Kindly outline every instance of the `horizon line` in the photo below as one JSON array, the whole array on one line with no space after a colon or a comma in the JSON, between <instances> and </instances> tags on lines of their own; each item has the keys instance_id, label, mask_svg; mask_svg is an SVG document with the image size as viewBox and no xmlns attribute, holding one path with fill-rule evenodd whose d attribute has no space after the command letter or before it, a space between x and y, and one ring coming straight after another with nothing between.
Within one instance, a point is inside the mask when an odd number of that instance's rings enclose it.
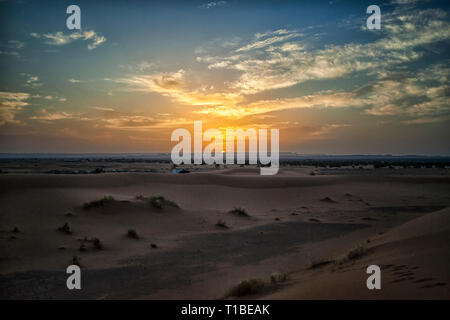
<instances>
[{"instance_id":1,"label":"horizon line","mask_svg":"<svg viewBox=\"0 0 450 320\"><path fill-rule=\"evenodd\" d=\"M66 156L77 156L84 155L88 156L99 155L111 156L116 155L170 155L170 152L41 152L0 152L0 157L5 156L25 156L38 155L43 156L47 155ZM382 156L383 157L450 157L450 154L429 154L407 153L402 154L382 153L347 153L343 154L311 153L300 153L292 151L283 151L278 154L285 154L295 156L308 157L306 156L337 157L356 157L354 156L378 157ZM226 152L222 153L226 155ZM249 152L244 152L247 154Z\"/></svg>"}]
</instances>

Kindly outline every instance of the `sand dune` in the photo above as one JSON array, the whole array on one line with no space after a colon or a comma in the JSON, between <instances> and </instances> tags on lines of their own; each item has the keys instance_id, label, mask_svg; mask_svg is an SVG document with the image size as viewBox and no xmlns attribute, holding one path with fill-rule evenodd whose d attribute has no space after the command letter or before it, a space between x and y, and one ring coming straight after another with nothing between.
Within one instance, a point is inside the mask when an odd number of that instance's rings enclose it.
<instances>
[{"instance_id":1,"label":"sand dune","mask_svg":"<svg viewBox=\"0 0 450 320\"><path fill-rule=\"evenodd\" d=\"M299 271L293 274L293 282L285 288L264 297L266 299L362 299L448 299L450 295L450 226L450 208L446 208L405 223L372 240L366 247L367 251L361 259L340 264L332 264L315 271L307 270ZM366 267L373 264L380 265L382 272L382 290L369 290L365 287Z\"/></svg>"},{"instance_id":2,"label":"sand dune","mask_svg":"<svg viewBox=\"0 0 450 320\"><path fill-rule=\"evenodd\" d=\"M0 176L0 191L12 191L16 189L33 188L92 188L125 187L153 183L188 185L204 184L244 188L277 188L318 186L349 183L364 183L364 182L385 184L390 182L414 184L448 184L448 176L426 176L422 175L412 176L388 176L366 175L328 175L310 176L300 171L293 174L291 170L280 170L280 174L275 176L260 176L257 169L236 168L236 169L221 170L210 172L204 172L184 174L146 173L123 173L100 175L76 175L28 174L12 174ZM308 173L313 169L307 169Z\"/></svg>"},{"instance_id":3,"label":"sand dune","mask_svg":"<svg viewBox=\"0 0 450 320\"><path fill-rule=\"evenodd\" d=\"M427 297L448 297L448 266L445 253L434 242L446 240L448 232L443 221L436 222L432 212L450 206L448 176L427 176L323 175L309 176L310 168L282 168L280 176L264 177L254 173L254 169L238 168L186 174L134 173L83 175L9 174L0 176L0 253L0 291L3 298L222 298L227 291L242 280L254 277L266 277L274 272L292 273L292 279L281 290L253 297L286 298L407 297L422 296L420 286L435 285L422 293ZM385 291L375 294L365 289L365 274L363 268L370 262L386 265L417 267L414 279L390 283L398 279L386 269ZM342 264L336 269L331 264L315 270L307 270L313 260L340 256L359 243L365 244L371 238L368 254L351 264ZM65 269L71 262L76 255L82 263L84 289L80 293L65 289ZM158 209L150 203L148 197L157 193L178 204L179 208L168 205ZM82 204L111 195L115 200L87 209ZM235 207L244 207L250 216L241 216L228 212ZM339 283L348 292L336 296L335 283ZM137 232L139 239L127 238L129 228ZM95 237L102 243L102 251L93 245ZM421 285L412 282L428 278L434 279ZM58 231L66 222L71 232ZM225 222L228 228L217 227L218 220ZM406 253L416 252L409 262ZM418 236L426 238L425 244L418 242ZM422 265L422 258L435 266ZM417 292L410 290L410 286L418 286Z\"/></svg>"}]
</instances>

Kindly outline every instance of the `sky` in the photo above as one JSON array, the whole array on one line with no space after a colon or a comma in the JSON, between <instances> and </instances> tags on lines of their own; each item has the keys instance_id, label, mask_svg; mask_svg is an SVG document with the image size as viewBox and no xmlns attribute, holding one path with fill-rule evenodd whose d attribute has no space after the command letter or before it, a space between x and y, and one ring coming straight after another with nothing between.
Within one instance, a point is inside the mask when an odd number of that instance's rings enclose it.
<instances>
[{"instance_id":1,"label":"sky","mask_svg":"<svg viewBox=\"0 0 450 320\"><path fill-rule=\"evenodd\" d=\"M390 0L348 1L244 1L240 0L214 1L60 1L0 0L0 152L19 153L73 153L170 152L175 143L170 141L171 132L179 127L193 131L193 121L203 121L203 129L250 128L279 128L280 150L308 154L415 154L450 155L450 88L450 14L448 1ZM81 30L68 30L66 8L73 3L81 8ZM381 8L381 29L368 30L366 8L374 3Z\"/></svg>"}]
</instances>

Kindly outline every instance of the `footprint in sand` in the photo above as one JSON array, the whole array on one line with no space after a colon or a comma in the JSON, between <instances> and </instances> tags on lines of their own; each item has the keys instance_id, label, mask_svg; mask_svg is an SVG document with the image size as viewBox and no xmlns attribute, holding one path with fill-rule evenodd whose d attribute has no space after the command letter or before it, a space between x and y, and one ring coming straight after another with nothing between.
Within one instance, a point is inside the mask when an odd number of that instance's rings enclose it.
<instances>
[{"instance_id":1,"label":"footprint in sand","mask_svg":"<svg viewBox=\"0 0 450 320\"><path fill-rule=\"evenodd\" d=\"M439 282L432 284L419 287L421 288L430 288L444 286L448 285L444 282Z\"/></svg>"},{"instance_id":2,"label":"footprint in sand","mask_svg":"<svg viewBox=\"0 0 450 320\"><path fill-rule=\"evenodd\" d=\"M434 280L433 278L420 278L422 279L415 280L414 283L419 283L428 282Z\"/></svg>"},{"instance_id":3,"label":"footprint in sand","mask_svg":"<svg viewBox=\"0 0 450 320\"><path fill-rule=\"evenodd\" d=\"M370 221L378 221L378 219L371 217L364 217L362 218L361 219L361 220Z\"/></svg>"},{"instance_id":4,"label":"footprint in sand","mask_svg":"<svg viewBox=\"0 0 450 320\"><path fill-rule=\"evenodd\" d=\"M391 283L397 283L405 281L411 281L415 279L415 274L411 270L413 269L405 265L397 265L399 266L392 265L392 268L390 272L397 278L390 282Z\"/></svg>"},{"instance_id":5,"label":"footprint in sand","mask_svg":"<svg viewBox=\"0 0 450 320\"><path fill-rule=\"evenodd\" d=\"M413 271L419 269L418 265L410 267L406 265L400 265L396 266L392 265L391 264L392 268L390 272L398 278L390 282L395 283L414 280L412 283L425 284L419 287L424 289L431 288L445 286L448 284L444 282L427 283L435 279L430 277L425 277L415 280L415 275Z\"/></svg>"}]
</instances>

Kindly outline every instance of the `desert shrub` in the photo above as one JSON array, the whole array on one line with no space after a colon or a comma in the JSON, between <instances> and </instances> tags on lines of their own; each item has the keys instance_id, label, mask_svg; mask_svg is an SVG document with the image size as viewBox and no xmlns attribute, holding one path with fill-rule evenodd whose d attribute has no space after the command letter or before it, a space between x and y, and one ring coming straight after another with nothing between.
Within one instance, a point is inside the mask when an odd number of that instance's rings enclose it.
<instances>
[{"instance_id":1,"label":"desert shrub","mask_svg":"<svg viewBox=\"0 0 450 320\"><path fill-rule=\"evenodd\" d=\"M72 261L71 261L73 265L77 265L77 266L81 267L81 262L80 264L81 258L75 255L72 257Z\"/></svg>"},{"instance_id":2,"label":"desert shrub","mask_svg":"<svg viewBox=\"0 0 450 320\"><path fill-rule=\"evenodd\" d=\"M332 203L337 202L331 198L327 196L328 197L326 197L320 200L324 202L328 202Z\"/></svg>"},{"instance_id":3,"label":"desert shrub","mask_svg":"<svg viewBox=\"0 0 450 320\"><path fill-rule=\"evenodd\" d=\"M136 231L137 230L131 229L129 229L127 233L127 236L131 238L138 239L139 237Z\"/></svg>"},{"instance_id":4,"label":"desert shrub","mask_svg":"<svg viewBox=\"0 0 450 320\"><path fill-rule=\"evenodd\" d=\"M14 233L20 233L20 231L18 227L16 226L15 226L12 231Z\"/></svg>"},{"instance_id":5,"label":"desert shrub","mask_svg":"<svg viewBox=\"0 0 450 320\"><path fill-rule=\"evenodd\" d=\"M151 243L150 247L151 245L151 248L156 249L157 247L158 246L154 243Z\"/></svg>"},{"instance_id":6,"label":"desert shrub","mask_svg":"<svg viewBox=\"0 0 450 320\"><path fill-rule=\"evenodd\" d=\"M158 209L162 209L163 205L163 203L164 197L160 196L151 196L149 200L152 206Z\"/></svg>"},{"instance_id":7,"label":"desert shrub","mask_svg":"<svg viewBox=\"0 0 450 320\"><path fill-rule=\"evenodd\" d=\"M99 250L103 250L103 246L102 242L97 238L95 237L91 239L92 243L95 248Z\"/></svg>"},{"instance_id":8,"label":"desert shrub","mask_svg":"<svg viewBox=\"0 0 450 320\"><path fill-rule=\"evenodd\" d=\"M254 279L250 279L241 281L240 283L231 289L228 295L230 296L239 297L255 294L260 292L265 288L266 284L267 283L263 280L265 279L256 278Z\"/></svg>"},{"instance_id":9,"label":"desert shrub","mask_svg":"<svg viewBox=\"0 0 450 320\"><path fill-rule=\"evenodd\" d=\"M219 219L217 223L216 222L216 226L223 228L229 228L229 227L225 221L220 219Z\"/></svg>"},{"instance_id":10,"label":"desert shrub","mask_svg":"<svg viewBox=\"0 0 450 320\"><path fill-rule=\"evenodd\" d=\"M72 230L69 224L69 223L66 222L63 226L59 227L57 230L67 234L71 234L72 232Z\"/></svg>"},{"instance_id":11,"label":"desert shrub","mask_svg":"<svg viewBox=\"0 0 450 320\"><path fill-rule=\"evenodd\" d=\"M177 204L173 201L167 199L160 195L150 196L149 200L152 206L158 209L162 209L165 206L169 206L177 208L179 208L178 204Z\"/></svg>"},{"instance_id":12,"label":"desert shrub","mask_svg":"<svg viewBox=\"0 0 450 320\"><path fill-rule=\"evenodd\" d=\"M274 272L276 273L272 273L270 277L270 280L272 284L275 284L287 281L289 278L288 274L286 273L282 273Z\"/></svg>"},{"instance_id":13,"label":"desert shrub","mask_svg":"<svg viewBox=\"0 0 450 320\"><path fill-rule=\"evenodd\" d=\"M348 260L353 260L358 259L362 257L366 251L364 247L360 245L359 245L348 252L347 257Z\"/></svg>"},{"instance_id":14,"label":"desert shrub","mask_svg":"<svg viewBox=\"0 0 450 320\"><path fill-rule=\"evenodd\" d=\"M83 204L83 208L87 210L93 208L98 207L102 207L116 200L111 196L104 196L103 198L91 201Z\"/></svg>"},{"instance_id":15,"label":"desert shrub","mask_svg":"<svg viewBox=\"0 0 450 320\"><path fill-rule=\"evenodd\" d=\"M85 245L87 244L91 244L95 249L99 250L103 250L103 244L100 240L99 238L95 237L89 238L85 236L84 238L78 239L78 241L80 241L79 251L87 251L88 249L89 248Z\"/></svg>"},{"instance_id":16,"label":"desert shrub","mask_svg":"<svg viewBox=\"0 0 450 320\"><path fill-rule=\"evenodd\" d=\"M238 216L250 217L249 216L249 215L246 210L245 208L239 207L234 207L234 209L229 212Z\"/></svg>"},{"instance_id":17,"label":"desert shrub","mask_svg":"<svg viewBox=\"0 0 450 320\"><path fill-rule=\"evenodd\" d=\"M268 290L272 288L280 283L287 281L289 278L288 274L284 273L273 273L268 279L260 278L254 278L241 281L239 284L230 289L226 296L239 297L251 295L261 293Z\"/></svg>"},{"instance_id":18,"label":"desert shrub","mask_svg":"<svg viewBox=\"0 0 450 320\"><path fill-rule=\"evenodd\" d=\"M309 269L314 269L319 268L323 266L327 265L333 262L333 260L325 258L320 259L311 261L311 265L310 265Z\"/></svg>"}]
</instances>

